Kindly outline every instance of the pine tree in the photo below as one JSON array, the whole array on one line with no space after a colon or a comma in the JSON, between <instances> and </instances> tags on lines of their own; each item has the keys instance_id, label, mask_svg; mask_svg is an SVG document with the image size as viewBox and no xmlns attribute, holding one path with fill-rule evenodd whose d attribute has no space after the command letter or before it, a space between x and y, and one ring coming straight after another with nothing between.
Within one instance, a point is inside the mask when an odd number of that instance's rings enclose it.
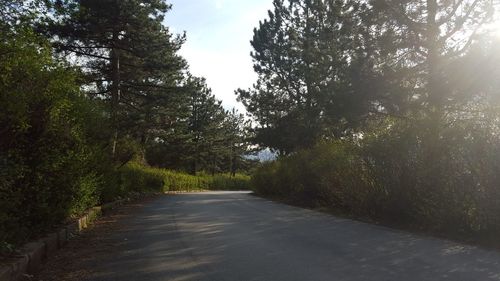
<instances>
[{"instance_id":1,"label":"pine tree","mask_svg":"<svg viewBox=\"0 0 500 281\"><path fill-rule=\"evenodd\" d=\"M184 41L184 36L173 36L163 24L164 16L171 7L161 0L125 0L121 1L113 0L77 0L73 1L56 1L53 6L56 16L48 30L57 40L56 45L60 51L81 57L82 68L88 77L86 88L91 96L105 100L108 105L111 122L114 128L112 139L112 153L115 154L118 135L130 132L138 132L140 142L145 142L148 138L147 134L153 130L152 125L158 121L160 112L165 111L163 105L168 104L174 94L180 91L178 86L182 76L182 71L186 66L185 62L177 53Z\"/></svg>"},{"instance_id":2,"label":"pine tree","mask_svg":"<svg viewBox=\"0 0 500 281\"><path fill-rule=\"evenodd\" d=\"M246 161L244 157L248 152L250 143L249 130L251 125L249 120L245 120L244 115L239 113L234 107L231 111L226 111L226 119L224 122L224 134L226 141L226 154L228 167L227 170L233 177L238 170L244 168Z\"/></svg>"},{"instance_id":3,"label":"pine tree","mask_svg":"<svg viewBox=\"0 0 500 281\"><path fill-rule=\"evenodd\" d=\"M254 32L252 57L254 61L254 69L260 77L252 90L247 91L239 89L237 93L249 112L260 124L256 137L259 143L277 149L285 154L312 145L322 138L341 137L350 131L374 106L372 94L365 85L376 78L372 70L373 64L369 30L363 23L363 14L368 7L359 1L331 0L304 0L296 1L274 0L274 12L269 12L269 19L262 22Z\"/></svg>"},{"instance_id":4,"label":"pine tree","mask_svg":"<svg viewBox=\"0 0 500 281\"><path fill-rule=\"evenodd\" d=\"M424 109L437 124L442 117L445 109L453 100L453 92L447 80L447 67L468 52L472 44L478 39L484 25L492 20L494 10L493 1L487 0L463 0L459 1L419 0L404 1L382 0L372 0L373 14L377 16L380 38L386 40L385 45L392 44L393 53L385 60L390 64L398 64L401 68L406 68L408 76L399 78L412 82L415 89L412 100L419 103L420 109Z\"/></svg>"},{"instance_id":5,"label":"pine tree","mask_svg":"<svg viewBox=\"0 0 500 281\"><path fill-rule=\"evenodd\" d=\"M191 163L191 167L190 171L194 174L198 171L203 170L208 170L215 172L218 168L222 152L223 137L222 124L225 118L225 112L221 105L221 102L216 99L206 84L204 79L196 78L191 78L189 82L191 90L190 93L190 100L189 104L190 114L188 118L188 130L191 136L189 143L190 143L188 158Z\"/></svg>"}]
</instances>

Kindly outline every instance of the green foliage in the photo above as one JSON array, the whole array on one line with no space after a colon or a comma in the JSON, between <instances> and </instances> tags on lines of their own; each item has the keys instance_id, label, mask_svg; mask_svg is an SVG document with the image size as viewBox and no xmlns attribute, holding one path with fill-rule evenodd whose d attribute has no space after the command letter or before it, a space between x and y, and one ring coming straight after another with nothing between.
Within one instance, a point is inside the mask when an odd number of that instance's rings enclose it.
<instances>
[{"instance_id":1,"label":"green foliage","mask_svg":"<svg viewBox=\"0 0 500 281\"><path fill-rule=\"evenodd\" d=\"M249 176L239 174L253 163L245 158L251 137L254 143L276 149L288 157L262 166L251 178L252 185L258 193L308 206L328 206L350 213L398 223L469 233L499 233L500 223L495 215L499 212L500 155L498 106L500 54L496 40L487 39L479 25L492 19L493 2L469 0L437 4L436 0L384 1L324 0L274 0L274 9L254 32L252 53L258 78L252 90L236 92L257 125L252 136L249 122L235 111L226 111L202 78L192 77L183 58L178 53L186 37L172 34L163 22L170 7L164 0L124 0L0 1L0 245L0 249L6 249L96 204L126 197L131 193L209 190L238 190L249 188ZM191 173L149 167L148 164ZM43 32L45 39L34 33L33 29ZM399 117L379 120L380 115Z\"/></svg>"},{"instance_id":2,"label":"green foliage","mask_svg":"<svg viewBox=\"0 0 500 281\"><path fill-rule=\"evenodd\" d=\"M390 223L433 230L455 235L494 235L500 231L500 222L495 214L500 211L497 203L500 198L498 187L500 183L500 147L498 122L473 118L466 120L454 120L441 129L439 139L434 139L427 120L385 120L371 126L361 141L345 140L321 144L312 148L264 165L251 177L252 188L260 195L286 200L292 203L313 207L327 207L360 217L366 217Z\"/></svg>"},{"instance_id":3,"label":"green foliage","mask_svg":"<svg viewBox=\"0 0 500 281\"><path fill-rule=\"evenodd\" d=\"M5 33L0 44L1 61L0 70L0 103L2 107L0 114L0 191L0 241L20 242L30 235L60 222L69 216L97 203L99 180L93 167L99 153L98 143L94 143L88 139L89 123L86 117L92 115L91 107L78 91L73 71L52 60L50 50L44 40L36 36L27 28L19 28Z\"/></svg>"},{"instance_id":4,"label":"green foliage","mask_svg":"<svg viewBox=\"0 0 500 281\"><path fill-rule=\"evenodd\" d=\"M207 190L208 184L207 178L200 176L195 176L183 173L165 170L160 173L163 175L164 183L164 191L194 191Z\"/></svg>"},{"instance_id":5,"label":"green foliage","mask_svg":"<svg viewBox=\"0 0 500 281\"><path fill-rule=\"evenodd\" d=\"M194 78L188 73L187 64L178 53L185 37L173 35L164 24L164 16L171 8L164 0L84 1L69 0L59 1L16 1L0 1L0 173L0 248L17 244L54 226L96 204L125 197L132 193L157 192L168 190L232 189L245 187L245 176L235 175L245 161L242 155L246 150L244 121L242 116L225 110L202 79ZM167 166L193 171L209 170L212 175L193 176L178 172L147 168L147 159L159 166ZM216 174L222 171L232 172L233 177Z\"/></svg>"},{"instance_id":6,"label":"green foliage","mask_svg":"<svg viewBox=\"0 0 500 281\"><path fill-rule=\"evenodd\" d=\"M261 21L255 31L252 39L254 67L259 79L251 90L238 90L237 94L249 112L260 124L256 129L256 143L278 150L283 154L291 153L311 146L324 137L340 137L350 132L369 111L378 93L373 85L379 79L372 69L376 63L373 39L370 35L369 23L365 24L363 16L368 9L367 4L360 1L325 1L321 0L303 1L274 0L274 10L269 12L269 18Z\"/></svg>"},{"instance_id":7,"label":"green foliage","mask_svg":"<svg viewBox=\"0 0 500 281\"><path fill-rule=\"evenodd\" d=\"M349 142L339 142L320 144L309 150L303 150L288 157L282 158L274 162L266 163L252 175L252 188L259 194L289 200L293 203L312 207L327 206L349 209L353 207L362 194L358 194L356 189L366 186L365 177L359 166L360 160L357 146Z\"/></svg>"},{"instance_id":8,"label":"green foliage","mask_svg":"<svg viewBox=\"0 0 500 281\"><path fill-rule=\"evenodd\" d=\"M153 170L142 166L141 164L134 163L130 163L125 166L121 168L118 172L120 176L121 183L120 187L123 193L121 196L125 196L131 192L161 192L163 187L163 179L160 174Z\"/></svg>"},{"instance_id":9,"label":"green foliage","mask_svg":"<svg viewBox=\"0 0 500 281\"><path fill-rule=\"evenodd\" d=\"M250 177L245 175L239 174L232 176L228 174L220 174L210 175L201 173L196 176L181 172L171 170L149 167L136 163L129 163L120 170L121 180L123 183L122 188L125 193L131 192L142 192L147 191L160 192L183 191L222 190L247 190L249 186L248 184Z\"/></svg>"},{"instance_id":10,"label":"green foliage","mask_svg":"<svg viewBox=\"0 0 500 281\"><path fill-rule=\"evenodd\" d=\"M438 139L428 128L434 127L429 125L428 121L396 123L387 131L367 138L364 157L371 170L374 180L387 197L384 202L385 213L391 213L391 217L398 217L402 220L410 221L428 228L439 228L461 232L486 231L500 227L491 214L498 212L494 202L498 197L497 187L499 183L500 162L498 159L500 144L498 140L498 117L490 116L491 119L475 118L464 120L454 120L440 128Z\"/></svg>"},{"instance_id":11,"label":"green foliage","mask_svg":"<svg viewBox=\"0 0 500 281\"><path fill-rule=\"evenodd\" d=\"M254 32L252 56L259 79L251 90L238 90L239 98L258 123L255 142L276 149L287 157L261 167L252 177L252 186L258 193L303 205L332 207L357 216L365 216L390 222L455 233L480 234L499 233L498 207L499 163L499 64L498 39L485 24L494 18L499 5L490 1L465 0L456 2L412 0L408 1L376 0L366 1L274 0L274 9Z\"/></svg>"},{"instance_id":12,"label":"green foliage","mask_svg":"<svg viewBox=\"0 0 500 281\"><path fill-rule=\"evenodd\" d=\"M436 122L440 122L450 109L466 100L470 101L484 94L484 89L496 84L496 78L485 79L476 75L491 77L486 69L475 67L471 77L465 74L464 57L470 55L472 45L486 46L488 40L483 36L489 29L482 26L493 18L500 4L489 1L466 0L462 1L414 0L405 1L383 0L358 1L350 0L273 0L274 7L254 31L252 56L258 80L250 90L237 90L238 98L246 107L251 116L257 121L255 143L275 149L284 155L311 147L319 141L349 137L359 132L364 122L377 114L400 116L415 114L425 114ZM490 67L496 68L496 64L489 62Z\"/></svg>"},{"instance_id":13,"label":"green foliage","mask_svg":"<svg viewBox=\"0 0 500 281\"><path fill-rule=\"evenodd\" d=\"M227 174L216 174L212 176L209 176L208 189L213 190L234 190L238 191L241 190L250 190L249 182L251 177L243 174L237 174L233 175Z\"/></svg>"},{"instance_id":14,"label":"green foliage","mask_svg":"<svg viewBox=\"0 0 500 281\"><path fill-rule=\"evenodd\" d=\"M53 14L41 27L52 40L58 52L69 57L74 56L81 58L76 65L81 69L83 76L82 82L87 94L100 101L108 114L113 132L110 136L110 150L114 156L117 152L131 155L138 150L126 151L131 139L140 147L139 157L144 157L146 147L166 131L168 132L177 127L177 123L183 116L187 99L182 84L187 68L186 62L177 53L184 41L184 36L174 36L163 23L164 17L171 7L162 0L147 1L133 0L114 1L110 0L96 0L78 1L68 0L54 2L49 6Z\"/></svg>"},{"instance_id":15,"label":"green foliage","mask_svg":"<svg viewBox=\"0 0 500 281\"><path fill-rule=\"evenodd\" d=\"M178 53L186 37L172 34L164 24L164 17L171 7L163 0L126 0L120 1L104 0L90 0L82 1L68 0L57 2L49 1L53 15L40 26L52 40L59 54L75 56L82 58L76 65L82 70L84 88L87 94L102 103L104 111L108 113L113 133L109 135L111 151L115 160L122 163L132 160L147 162L151 165L185 170L193 174L202 170L218 173L230 170L234 173L243 161L241 155L246 151L245 140L241 139L243 119L236 119L236 127L229 124L233 116L222 107L202 78L191 77L186 62Z\"/></svg>"},{"instance_id":16,"label":"green foliage","mask_svg":"<svg viewBox=\"0 0 500 281\"><path fill-rule=\"evenodd\" d=\"M234 174L238 171L245 170L248 163L244 156L248 148L248 134L249 122L245 121L244 117L235 110L229 111L224 109L220 101L216 99L210 88L206 84L204 79L188 77L185 87L187 97L186 104L182 103L180 105L185 107L184 115L179 116L179 120L171 130L165 130L158 134L157 141L151 143L146 152L146 159L149 164L170 169L181 169L194 175L200 171L208 171L213 174L227 172Z\"/></svg>"}]
</instances>

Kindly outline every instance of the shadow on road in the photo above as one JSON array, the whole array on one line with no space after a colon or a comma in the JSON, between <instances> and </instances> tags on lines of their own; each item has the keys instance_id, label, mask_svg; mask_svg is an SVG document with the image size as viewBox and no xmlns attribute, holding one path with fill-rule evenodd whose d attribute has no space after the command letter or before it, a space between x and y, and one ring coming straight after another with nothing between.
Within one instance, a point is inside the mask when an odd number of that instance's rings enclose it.
<instances>
[{"instance_id":1,"label":"shadow on road","mask_svg":"<svg viewBox=\"0 0 500 281\"><path fill-rule=\"evenodd\" d=\"M386 228L334 217L324 214L274 203L242 193L232 193L224 192L165 196L147 204L131 216L123 217L107 239L112 245L105 254L81 262L78 267L86 269L87 275L84 280L261 280L486 280L500 280L500 254L433 238L426 238Z\"/></svg>"}]
</instances>

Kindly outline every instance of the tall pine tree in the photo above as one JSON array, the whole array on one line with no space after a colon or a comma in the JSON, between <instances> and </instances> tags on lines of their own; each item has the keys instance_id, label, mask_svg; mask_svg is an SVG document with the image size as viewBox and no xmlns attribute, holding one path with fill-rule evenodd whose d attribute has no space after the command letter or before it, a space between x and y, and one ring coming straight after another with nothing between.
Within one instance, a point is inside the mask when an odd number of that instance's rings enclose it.
<instances>
[{"instance_id":1,"label":"tall pine tree","mask_svg":"<svg viewBox=\"0 0 500 281\"><path fill-rule=\"evenodd\" d=\"M375 78L372 69L374 65L369 30L363 22L363 16L368 7L360 1L340 0L274 0L274 11L269 12L269 18L260 24L255 30L252 42L254 66L259 78L253 89L247 90L238 90L237 94L249 112L261 126L257 130L257 142L286 154L314 144L321 138L343 137L375 106L372 95L377 92L367 91L366 85Z\"/></svg>"},{"instance_id":2,"label":"tall pine tree","mask_svg":"<svg viewBox=\"0 0 500 281\"><path fill-rule=\"evenodd\" d=\"M164 108L180 90L178 86L182 78L182 72L186 65L184 61L177 53L184 41L184 36L173 36L163 24L164 16L171 7L161 0L78 0L56 1L53 5L55 17L47 30L57 39L56 45L59 50L78 58L87 77L85 90L91 95L108 103L110 118L113 128L111 144L111 152L115 155L118 138L131 132L143 143L150 139L148 133L155 130L151 127L159 121L158 114L165 114Z\"/></svg>"}]
</instances>

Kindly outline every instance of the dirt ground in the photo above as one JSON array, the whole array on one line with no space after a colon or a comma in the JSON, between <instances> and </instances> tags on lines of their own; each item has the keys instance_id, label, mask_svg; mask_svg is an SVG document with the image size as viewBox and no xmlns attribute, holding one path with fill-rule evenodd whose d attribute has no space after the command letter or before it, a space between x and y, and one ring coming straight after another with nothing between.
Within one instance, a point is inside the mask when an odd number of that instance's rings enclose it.
<instances>
[{"instance_id":1,"label":"dirt ground","mask_svg":"<svg viewBox=\"0 0 500 281\"><path fill-rule=\"evenodd\" d=\"M35 276L27 276L24 280L35 281L70 281L83 280L87 276L92 275L92 269L81 265L87 264L93 260L98 260L113 255L116 243L109 238L112 233L124 226L121 223L124 219L132 215L146 203L154 199L152 198L138 200L135 202L122 206L110 211L98 220L90 227L77 236L70 240L68 244L57 252L55 256L51 257L43 267L42 271Z\"/></svg>"}]
</instances>

